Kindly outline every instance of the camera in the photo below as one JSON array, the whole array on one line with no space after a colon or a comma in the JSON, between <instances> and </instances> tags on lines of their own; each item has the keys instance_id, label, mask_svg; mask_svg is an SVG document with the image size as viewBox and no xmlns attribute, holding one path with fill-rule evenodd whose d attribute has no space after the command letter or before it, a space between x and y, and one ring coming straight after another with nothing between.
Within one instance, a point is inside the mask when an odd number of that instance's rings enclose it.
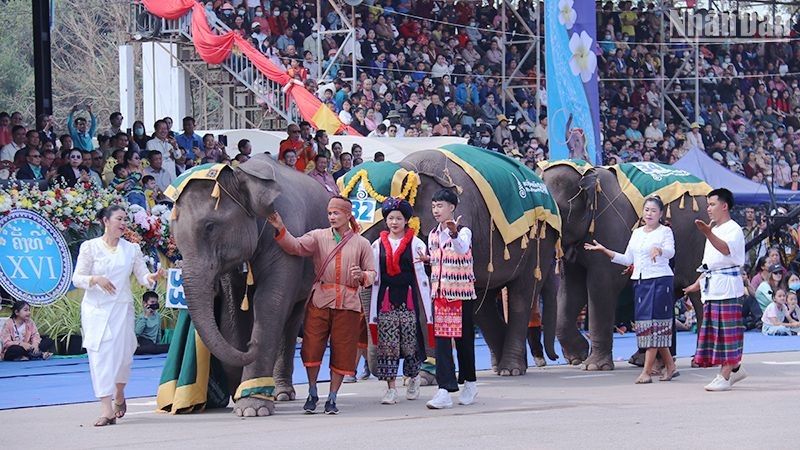
<instances>
[{"instance_id":1,"label":"camera","mask_svg":"<svg viewBox=\"0 0 800 450\"><path fill-rule=\"evenodd\" d=\"M152 310L157 310L159 309L159 305L156 303L151 303L153 304L148 304L146 307Z\"/></svg>"}]
</instances>

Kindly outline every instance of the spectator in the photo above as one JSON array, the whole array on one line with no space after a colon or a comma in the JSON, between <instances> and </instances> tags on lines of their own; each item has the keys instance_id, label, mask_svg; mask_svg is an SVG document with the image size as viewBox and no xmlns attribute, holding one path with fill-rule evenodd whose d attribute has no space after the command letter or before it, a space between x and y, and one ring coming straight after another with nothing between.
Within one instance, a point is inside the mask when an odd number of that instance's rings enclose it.
<instances>
[{"instance_id":1,"label":"spectator","mask_svg":"<svg viewBox=\"0 0 800 450\"><path fill-rule=\"evenodd\" d=\"M40 151L36 149L31 149L26 152L26 157L27 163L17 171L16 178L20 180L49 180L54 176L54 172L46 169L42 167L42 157Z\"/></svg>"},{"instance_id":2,"label":"spectator","mask_svg":"<svg viewBox=\"0 0 800 450\"><path fill-rule=\"evenodd\" d=\"M148 153L148 159L149 163L148 167L144 168L143 173L154 178L156 185L161 192L165 191L172 183L176 178L175 174L170 173L163 168L163 156L159 151L155 150Z\"/></svg>"},{"instance_id":3,"label":"spectator","mask_svg":"<svg viewBox=\"0 0 800 450\"><path fill-rule=\"evenodd\" d=\"M86 183L90 182L90 178L87 169L82 166L82 152L78 149L71 149L68 154L68 163L58 168L57 173L60 182L64 184L67 187L74 187L79 182Z\"/></svg>"},{"instance_id":4,"label":"spectator","mask_svg":"<svg viewBox=\"0 0 800 450\"><path fill-rule=\"evenodd\" d=\"M96 133L97 127L97 118L92 112L92 105L85 106L85 111L90 115L91 125L87 128L87 122L85 117L73 118L75 113L79 111L78 105L74 105L67 119L67 124L73 145L78 149L91 151L94 148L93 143L93 139Z\"/></svg>"},{"instance_id":5,"label":"spectator","mask_svg":"<svg viewBox=\"0 0 800 450\"><path fill-rule=\"evenodd\" d=\"M341 154L339 159L341 164L341 168L335 172L333 174L334 181L338 181L338 179L345 175L353 166L353 158L352 154L348 152L345 152Z\"/></svg>"},{"instance_id":6,"label":"spectator","mask_svg":"<svg viewBox=\"0 0 800 450\"><path fill-rule=\"evenodd\" d=\"M0 113L0 146L5 146L12 142L12 132L10 122L10 115L4 111Z\"/></svg>"},{"instance_id":7,"label":"spectator","mask_svg":"<svg viewBox=\"0 0 800 450\"><path fill-rule=\"evenodd\" d=\"M140 355L153 354L161 354L166 353L169 349L169 344L161 344L162 333L161 326L161 317L158 311L159 307L159 299L158 294L152 291L148 291L143 294L143 313L137 317L135 324L135 332L138 343L138 347L134 354Z\"/></svg>"},{"instance_id":8,"label":"spectator","mask_svg":"<svg viewBox=\"0 0 800 450\"><path fill-rule=\"evenodd\" d=\"M385 160L385 156L383 152L377 151L374 156L374 161L377 162L384 162Z\"/></svg>"},{"instance_id":9,"label":"spectator","mask_svg":"<svg viewBox=\"0 0 800 450\"><path fill-rule=\"evenodd\" d=\"M282 163L296 170L297 154L295 150L291 149L286 149L280 159Z\"/></svg>"},{"instance_id":10,"label":"spectator","mask_svg":"<svg viewBox=\"0 0 800 450\"><path fill-rule=\"evenodd\" d=\"M181 148L188 159L193 160L197 158L202 158L205 154L205 148L202 137L195 133L195 118L187 116L183 118L183 132L175 137L177 145Z\"/></svg>"},{"instance_id":11,"label":"spectator","mask_svg":"<svg viewBox=\"0 0 800 450\"><path fill-rule=\"evenodd\" d=\"M294 151L297 155L297 160L295 166L300 172L305 172L308 164L316 155L310 140L306 140L302 139L300 126L296 124L289 124L287 130L288 138L280 142L279 151L279 159L283 159L284 152L290 149Z\"/></svg>"},{"instance_id":12,"label":"spectator","mask_svg":"<svg viewBox=\"0 0 800 450\"><path fill-rule=\"evenodd\" d=\"M40 140L42 143L46 142L50 142L55 149L57 139L57 135L54 131L54 123L52 115L42 114L37 119L37 130L39 133Z\"/></svg>"},{"instance_id":13,"label":"spectator","mask_svg":"<svg viewBox=\"0 0 800 450\"><path fill-rule=\"evenodd\" d=\"M16 301L11 308L11 315L3 324L0 334L0 342L2 346L0 350L0 360L7 361L22 361L32 359L48 359L52 354L54 340L40 336L35 324L31 319L31 307L26 301Z\"/></svg>"},{"instance_id":14,"label":"spectator","mask_svg":"<svg viewBox=\"0 0 800 450\"><path fill-rule=\"evenodd\" d=\"M772 293L772 300L764 311L762 318L762 334L770 336L793 335L797 335L797 329L800 328L800 322L791 319L789 311L786 304L786 290L782 287L778 287Z\"/></svg>"},{"instance_id":15,"label":"spectator","mask_svg":"<svg viewBox=\"0 0 800 450\"><path fill-rule=\"evenodd\" d=\"M179 175L176 168L176 161L182 156L182 152L175 139L169 135L169 126L167 120L157 120L154 125L156 131L153 139L146 142L146 150L150 152L155 150L161 153L163 157L163 168L171 174Z\"/></svg>"},{"instance_id":16,"label":"spectator","mask_svg":"<svg viewBox=\"0 0 800 450\"><path fill-rule=\"evenodd\" d=\"M9 161L13 162L17 152L24 148L26 141L26 128L20 125L16 125L11 128L12 141L4 146L0 150L0 161Z\"/></svg>"},{"instance_id":17,"label":"spectator","mask_svg":"<svg viewBox=\"0 0 800 450\"><path fill-rule=\"evenodd\" d=\"M332 175L328 171L328 157L324 154L318 154L314 159L314 169L308 174L314 179L322 185L328 192L331 197L339 195L339 190L335 180Z\"/></svg>"},{"instance_id":18,"label":"spectator","mask_svg":"<svg viewBox=\"0 0 800 450\"><path fill-rule=\"evenodd\" d=\"M241 162L244 162L250 159L250 156L252 152L252 146L251 142L247 139L241 139L237 144L237 148L239 153L235 158Z\"/></svg>"},{"instance_id":19,"label":"spectator","mask_svg":"<svg viewBox=\"0 0 800 450\"><path fill-rule=\"evenodd\" d=\"M142 121L138 120L134 122L132 130L133 134L132 138L134 143L138 146L139 149L145 149L149 140L152 138L146 134L146 129Z\"/></svg>"},{"instance_id":20,"label":"spectator","mask_svg":"<svg viewBox=\"0 0 800 450\"><path fill-rule=\"evenodd\" d=\"M120 112L113 112L109 118L110 128L103 133L103 135L109 138L118 134L122 132L121 128L124 117Z\"/></svg>"},{"instance_id":21,"label":"spectator","mask_svg":"<svg viewBox=\"0 0 800 450\"><path fill-rule=\"evenodd\" d=\"M769 267L770 277L766 280L761 282L756 292L755 297L762 311L765 311L769 305L774 294L780 285L783 279L783 267L779 264L774 264Z\"/></svg>"}]
</instances>

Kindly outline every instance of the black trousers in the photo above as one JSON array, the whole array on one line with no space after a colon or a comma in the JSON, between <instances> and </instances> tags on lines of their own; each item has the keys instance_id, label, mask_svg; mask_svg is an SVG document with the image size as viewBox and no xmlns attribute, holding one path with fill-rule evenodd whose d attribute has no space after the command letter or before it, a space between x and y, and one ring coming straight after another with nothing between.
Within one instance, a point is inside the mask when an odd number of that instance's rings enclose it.
<instances>
[{"instance_id":1,"label":"black trousers","mask_svg":"<svg viewBox=\"0 0 800 450\"><path fill-rule=\"evenodd\" d=\"M47 337L42 337L38 349L34 350L25 350L22 346L16 345L12 345L7 348L4 354L3 361L16 361L23 357L27 357L30 359L41 359L41 354L44 352L53 352L54 342L53 340Z\"/></svg>"},{"instance_id":2,"label":"black trousers","mask_svg":"<svg viewBox=\"0 0 800 450\"><path fill-rule=\"evenodd\" d=\"M169 349L169 344L157 344L150 340L144 337L138 336L137 339L139 345L135 353L137 355L160 354L167 353Z\"/></svg>"},{"instance_id":3,"label":"black trousers","mask_svg":"<svg viewBox=\"0 0 800 450\"><path fill-rule=\"evenodd\" d=\"M475 337L473 313L473 305L471 301L463 302L462 315L462 338L435 338L436 376L439 389L445 389L449 392L455 392L459 390L458 384L468 381L472 382L476 381L475 357ZM454 339L457 355L459 372L457 379L456 376L452 342Z\"/></svg>"}]
</instances>

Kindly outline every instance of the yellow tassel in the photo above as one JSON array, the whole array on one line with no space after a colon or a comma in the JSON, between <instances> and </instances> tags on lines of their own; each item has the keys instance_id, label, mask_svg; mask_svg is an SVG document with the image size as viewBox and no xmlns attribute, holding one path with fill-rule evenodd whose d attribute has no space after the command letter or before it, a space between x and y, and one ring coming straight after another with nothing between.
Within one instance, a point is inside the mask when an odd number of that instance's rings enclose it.
<instances>
[{"instance_id":1,"label":"yellow tassel","mask_svg":"<svg viewBox=\"0 0 800 450\"><path fill-rule=\"evenodd\" d=\"M488 265L487 270L487 272L491 273L495 272L494 271L493 263L491 261Z\"/></svg>"},{"instance_id":2,"label":"yellow tassel","mask_svg":"<svg viewBox=\"0 0 800 450\"><path fill-rule=\"evenodd\" d=\"M679 207L680 209L684 209L684 195L682 195L680 199Z\"/></svg>"},{"instance_id":3,"label":"yellow tassel","mask_svg":"<svg viewBox=\"0 0 800 450\"><path fill-rule=\"evenodd\" d=\"M540 226L540 231L539 238L543 240L544 239L546 238L546 222L542 221L539 226Z\"/></svg>"},{"instance_id":4,"label":"yellow tassel","mask_svg":"<svg viewBox=\"0 0 800 450\"><path fill-rule=\"evenodd\" d=\"M177 219L178 217L178 208L174 206L171 212L171 221L173 221Z\"/></svg>"},{"instance_id":5,"label":"yellow tassel","mask_svg":"<svg viewBox=\"0 0 800 450\"><path fill-rule=\"evenodd\" d=\"M699 211L699 207L696 199L693 195L692 197L692 208L694 212L695 212Z\"/></svg>"},{"instance_id":6,"label":"yellow tassel","mask_svg":"<svg viewBox=\"0 0 800 450\"><path fill-rule=\"evenodd\" d=\"M247 261L247 272L246 283L245 294L240 307L241 311L248 311L249 309L248 287L254 285L254 278L251 264Z\"/></svg>"},{"instance_id":7,"label":"yellow tassel","mask_svg":"<svg viewBox=\"0 0 800 450\"><path fill-rule=\"evenodd\" d=\"M596 183L596 192L601 194L602 190L599 178Z\"/></svg>"},{"instance_id":8,"label":"yellow tassel","mask_svg":"<svg viewBox=\"0 0 800 450\"><path fill-rule=\"evenodd\" d=\"M554 270L555 274L560 274L561 272L560 268L561 262L560 258L555 261L555 268Z\"/></svg>"},{"instance_id":9,"label":"yellow tassel","mask_svg":"<svg viewBox=\"0 0 800 450\"><path fill-rule=\"evenodd\" d=\"M537 230L535 227L531 227L530 229L529 238L532 239L536 239L537 237Z\"/></svg>"},{"instance_id":10,"label":"yellow tassel","mask_svg":"<svg viewBox=\"0 0 800 450\"><path fill-rule=\"evenodd\" d=\"M561 238L559 237L556 242L555 246L556 258L558 259L562 258L564 254L561 241Z\"/></svg>"},{"instance_id":11,"label":"yellow tassel","mask_svg":"<svg viewBox=\"0 0 800 450\"><path fill-rule=\"evenodd\" d=\"M536 280L541 280L542 278L542 273L540 268L537 264L534 274Z\"/></svg>"},{"instance_id":12,"label":"yellow tassel","mask_svg":"<svg viewBox=\"0 0 800 450\"><path fill-rule=\"evenodd\" d=\"M667 219L670 219L671 217L671 205L667 205L666 216Z\"/></svg>"},{"instance_id":13,"label":"yellow tassel","mask_svg":"<svg viewBox=\"0 0 800 450\"><path fill-rule=\"evenodd\" d=\"M504 249L504 260L510 260L510 253L507 246L505 246Z\"/></svg>"},{"instance_id":14,"label":"yellow tassel","mask_svg":"<svg viewBox=\"0 0 800 450\"><path fill-rule=\"evenodd\" d=\"M595 229L595 219L593 218L590 224L589 229L589 233L592 234L594 233Z\"/></svg>"},{"instance_id":15,"label":"yellow tassel","mask_svg":"<svg viewBox=\"0 0 800 450\"><path fill-rule=\"evenodd\" d=\"M219 198L220 196L220 187L218 182L216 182L214 187L212 191L211 196L213 198Z\"/></svg>"},{"instance_id":16,"label":"yellow tassel","mask_svg":"<svg viewBox=\"0 0 800 450\"><path fill-rule=\"evenodd\" d=\"M527 249L529 240L526 235L523 235L521 241L521 249Z\"/></svg>"}]
</instances>

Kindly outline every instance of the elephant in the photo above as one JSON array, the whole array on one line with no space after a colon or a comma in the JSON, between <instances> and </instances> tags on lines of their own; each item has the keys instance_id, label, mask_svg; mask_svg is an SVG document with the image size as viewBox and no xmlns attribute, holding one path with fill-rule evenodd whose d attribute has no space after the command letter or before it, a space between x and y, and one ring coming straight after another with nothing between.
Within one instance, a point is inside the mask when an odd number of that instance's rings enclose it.
<instances>
[{"instance_id":1,"label":"elephant","mask_svg":"<svg viewBox=\"0 0 800 450\"><path fill-rule=\"evenodd\" d=\"M314 278L314 270L311 259L287 255L275 243L275 229L266 223L266 217L276 210L280 210L287 229L298 236L312 229L328 226L326 211L329 195L319 183L304 174L278 163L267 155L257 155L235 169L215 165L216 179L197 179L186 183L175 204L171 229L183 258L183 286L190 316L203 342L223 364L233 393L238 385L242 392L234 398L234 413L240 416L266 416L274 413L273 395L277 400L293 400L295 396L292 379L295 344L302 318L304 305ZM246 303L232 305L230 299L247 299ZM270 386L274 378L274 391Z\"/></svg>"},{"instance_id":2,"label":"elephant","mask_svg":"<svg viewBox=\"0 0 800 450\"><path fill-rule=\"evenodd\" d=\"M473 234L473 251L475 282L477 298L473 303L475 320L492 353L492 366L500 376L515 376L525 374L528 366L526 354L526 337L534 298L538 299L544 282L534 278L535 269L539 264L544 275L551 274L558 232L548 224L545 238L540 239L538 255L534 239L523 250L519 239L507 245L510 258L504 259L505 246L498 230L494 229L490 212L476 184L461 167L449 161L443 153L435 150L421 150L410 154L397 164L420 175L420 183L415 200L415 214L420 218L420 237L426 241L428 233L438 225L433 217L430 205L434 194L442 188L455 188L461 190L459 203L455 213L456 217L462 216L461 224L470 228ZM544 322L545 349L552 360L558 359L554 349L555 323L555 297L552 302L544 305L545 314L550 314ZM508 288L508 319L506 323L496 300L504 287ZM373 242L385 228L383 223L373 226L364 232L364 237ZM488 271L490 261L493 266L493 272ZM540 343L538 354L542 355Z\"/></svg>"},{"instance_id":3,"label":"elephant","mask_svg":"<svg viewBox=\"0 0 800 450\"><path fill-rule=\"evenodd\" d=\"M565 255L562 261L561 283L558 290L558 308L556 333L567 361L575 366L581 364L585 370L614 370L612 354L613 330L616 300L630 277L623 267L612 263L603 254L583 250L584 243L596 240L611 249L624 252L634 227L639 223L641 211L636 211L622 190L615 173L607 168L590 167L582 174L571 164L547 164L541 173L545 183L558 204L562 219L562 246ZM694 221L698 219L708 221L705 196L684 194L685 198L677 199L664 206L671 211L670 224L675 238L676 252L674 259L674 292L679 293L697 280L696 270L702 259L705 238L696 228ZM587 303L592 348L576 327L577 317ZM697 312L703 311L698 297L692 294L691 298ZM681 207L685 200L688 205L697 204L697 211L691 206Z\"/></svg>"}]
</instances>

